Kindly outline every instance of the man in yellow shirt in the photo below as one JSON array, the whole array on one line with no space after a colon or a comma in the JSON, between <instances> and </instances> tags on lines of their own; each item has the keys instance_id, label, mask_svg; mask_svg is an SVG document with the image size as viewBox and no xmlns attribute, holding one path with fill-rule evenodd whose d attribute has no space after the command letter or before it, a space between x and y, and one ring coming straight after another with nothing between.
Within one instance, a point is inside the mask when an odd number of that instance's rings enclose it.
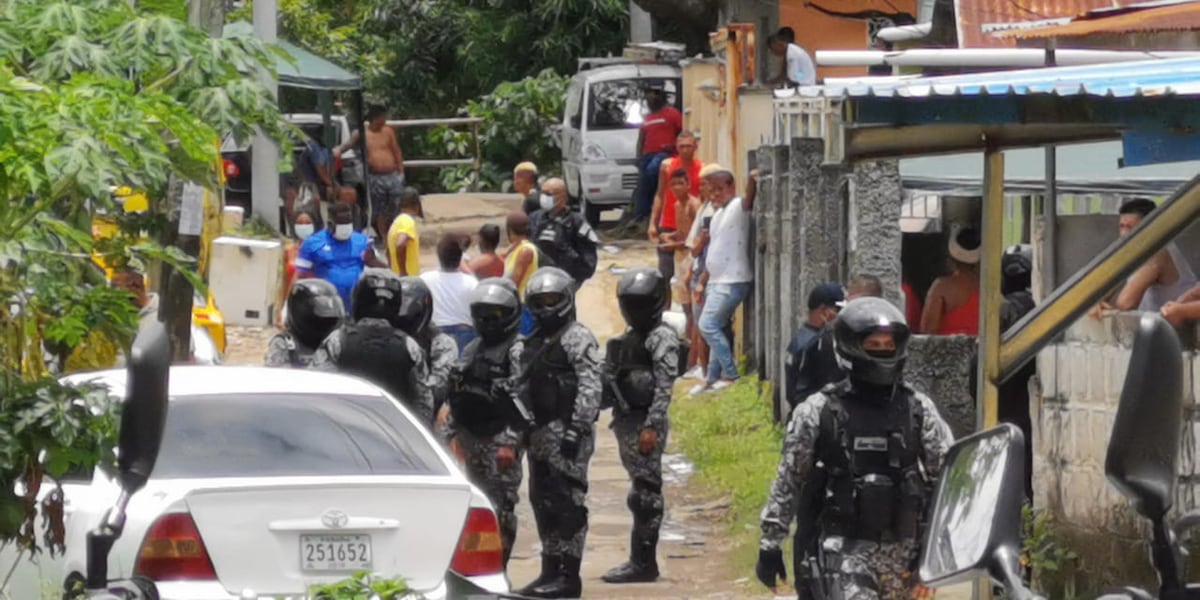
<instances>
[{"instance_id":1,"label":"man in yellow shirt","mask_svg":"<svg viewBox=\"0 0 1200 600\"><path fill-rule=\"evenodd\" d=\"M419 259L419 251L420 245L416 222L416 217L423 217L423 210L419 194L412 186L403 190L400 196L400 213L391 224L386 237L388 256L391 269L400 276L416 276L420 274Z\"/></svg>"}]
</instances>

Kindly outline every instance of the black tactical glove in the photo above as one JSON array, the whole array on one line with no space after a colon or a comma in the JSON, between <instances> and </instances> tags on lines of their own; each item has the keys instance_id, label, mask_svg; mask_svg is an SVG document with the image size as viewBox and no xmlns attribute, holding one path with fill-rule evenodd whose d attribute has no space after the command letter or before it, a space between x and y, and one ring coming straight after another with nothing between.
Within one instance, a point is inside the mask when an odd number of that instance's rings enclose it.
<instances>
[{"instance_id":1,"label":"black tactical glove","mask_svg":"<svg viewBox=\"0 0 1200 600\"><path fill-rule=\"evenodd\" d=\"M568 426L565 430L560 445L560 450L564 457L572 459L576 458L579 452L581 435L577 428Z\"/></svg>"},{"instance_id":2,"label":"black tactical glove","mask_svg":"<svg viewBox=\"0 0 1200 600\"><path fill-rule=\"evenodd\" d=\"M758 558L755 569L757 578L767 587L773 589L777 586L776 579L777 578L785 583L787 579L783 557L782 549L766 550L760 549Z\"/></svg>"}]
</instances>

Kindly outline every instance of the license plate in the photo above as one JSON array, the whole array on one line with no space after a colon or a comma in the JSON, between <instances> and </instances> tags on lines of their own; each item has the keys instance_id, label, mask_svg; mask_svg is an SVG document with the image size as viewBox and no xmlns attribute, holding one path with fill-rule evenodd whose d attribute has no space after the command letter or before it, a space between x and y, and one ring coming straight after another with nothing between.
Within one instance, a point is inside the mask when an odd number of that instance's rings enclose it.
<instances>
[{"instance_id":1,"label":"license plate","mask_svg":"<svg viewBox=\"0 0 1200 600\"><path fill-rule=\"evenodd\" d=\"M300 559L302 571L347 571L368 570L372 568L372 554L371 539L369 535L300 535Z\"/></svg>"}]
</instances>

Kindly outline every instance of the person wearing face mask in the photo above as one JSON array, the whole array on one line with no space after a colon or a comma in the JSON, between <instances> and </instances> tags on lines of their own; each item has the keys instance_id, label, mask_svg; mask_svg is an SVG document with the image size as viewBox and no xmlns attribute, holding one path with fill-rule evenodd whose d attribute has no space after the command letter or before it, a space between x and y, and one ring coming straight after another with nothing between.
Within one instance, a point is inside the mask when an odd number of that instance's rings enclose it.
<instances>
[{"instance_id":1,"label":"person wearing face mask","mask_svg":"<svg viewBox=\"0 0 1200 600\"><path fill-rule=\"evenodd\" d=\"M795 567L800 597L831 597L864 600L913 598L920 589L917 574L923 518L954 436L931 400L905 383L903 373L911 332L901 311L882 298L862 297L847 303L833 323L836 358L848 377L812 395L795 408L784 439L780 464L760 519L761 535L756 574L761 583L774 590L778 578L787 578L781 547L795 517L800 521L810 516L797 514L798 500L814 485L823 486L823 502L805 509L819 515L818 562L798 557Z\"/></svg>"},{"instance_id":2,"label":"person wearing face mask","mask_svg":"<svg viewBox=\"0 0 1200 600\"><path fill-rule=\"evenodd\" d=\"M600 241L592 227L579 212L569 210L568 205L569 200L566 183L559 177L546 180L540 202L542 209L535 214L532 237L535 244L555 265L565 271L575 281L575 290L594 275L597 264L597 247Z\"/></svg>"},{"instance_id":3,"label":"person wearing face mask","mask_svg":"<svg viewBox=\"0 0 1200 600\"><path fill-rule=\"evenodd\" d=\"M296 211L292 226L294 238L285 241L284 256L284 280L285 284L280 290L277 306L286 307L288 294L297 278L295 262L300 248L304 241L313 235L317 229L317 217L314 213L307 210ZM283 329L286 310L280 310L277 314L276 327Z\"/></svg>"},{"instance_id":4,"label":"person wearing face mask","mask_svg":"<svg viewBox=\"0 0 1200 600\"><path fill-rule=\"evenodd\" d=\"M324 279L334 285L345 306L351 306L351 292L366 267L384 267L376 258L368 236L353 230L353 208L346 204L335 204L329 208L329 216L332 228L316 232L303 241L294 262L297 279L314 278Z\"/></svg>"}]
</instances>

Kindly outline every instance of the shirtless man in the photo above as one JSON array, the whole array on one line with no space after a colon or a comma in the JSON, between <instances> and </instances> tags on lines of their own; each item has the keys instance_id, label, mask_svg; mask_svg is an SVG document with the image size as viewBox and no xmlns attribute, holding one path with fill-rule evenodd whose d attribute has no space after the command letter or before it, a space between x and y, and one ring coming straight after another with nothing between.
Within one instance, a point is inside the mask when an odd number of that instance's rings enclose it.
<instances>
[{"instance_id":1,"label":"shirtless man","mask_svg":"<svg viewBox=\"0 0 1200 600\"><path fill-rule=\"evenodd\" d=\"M1128 278L1119 292L1090 311L1091 317L1098 318L1111 310L1128 311L1159 312L1169 303L1179 300L1196 283L1197 279L1188 262L1173 241L1149 259ZM1145 198L1138 198L1127 201L1120 207L1118 231L1120 237L1126 236L1158 207L1153 201Z\"/></svg>"},{"instance_id":2,"label":"shirtless man","mask_svg":"<svg viewBox=\"0 0 1200 600\"><path fill-rule=\"evenodd\" d=\"M400 195L405 186L404 169L404 160L393 129L387 126L389 112L387 108L379 105L373 105L368 108L366 116L366 158L370 171L368 195L372 214L372 226L377 235L385 235L398 212ZM359 142L361 130L355 132L347 142L335 149L335 155L339 157L345 149L355 147Z\"/></svg>"}]
</instances>

